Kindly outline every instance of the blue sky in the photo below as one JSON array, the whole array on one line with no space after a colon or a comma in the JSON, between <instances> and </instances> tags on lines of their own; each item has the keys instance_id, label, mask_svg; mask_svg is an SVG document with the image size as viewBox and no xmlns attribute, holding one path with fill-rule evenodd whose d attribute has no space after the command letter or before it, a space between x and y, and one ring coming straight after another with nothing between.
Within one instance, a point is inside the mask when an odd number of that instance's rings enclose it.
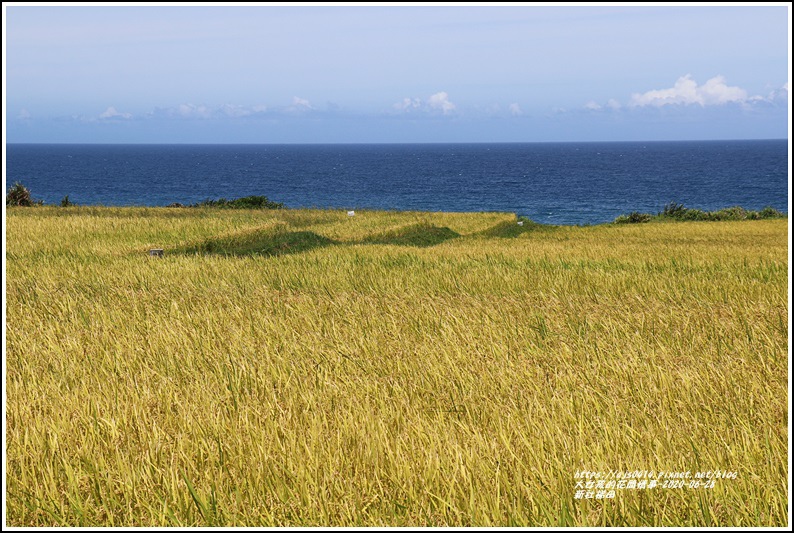
<instances>
[{"instance_id":1,"label":"blue sky","mask_svg":"<svg viewBox=\"0 0 794 533\"><path fill-rule=\"evenodd\" d=\"M657 4L583 6L519 4L491 5L237 5L156 6L111 4L103 6L43 6L7 2L3 6L5 136L8 142L305 143L348 142L518 142L788 138L789 131L791 13L789 4L681 6Z\"/></svg>"}]
</instances>

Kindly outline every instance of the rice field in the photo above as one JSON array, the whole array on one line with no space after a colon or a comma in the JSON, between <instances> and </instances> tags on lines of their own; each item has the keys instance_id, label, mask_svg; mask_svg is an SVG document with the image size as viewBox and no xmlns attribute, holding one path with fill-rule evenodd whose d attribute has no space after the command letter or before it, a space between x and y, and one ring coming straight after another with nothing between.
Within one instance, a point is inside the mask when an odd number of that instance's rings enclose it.
<instances>
[{"instance_id":1,"label":"rice field","mask_svg":"<svg viewBox=\"0 0 794 533\"><path fill-rule=\"evenodd\" d=\"M344 211L75 207L7 208L6 223L6 526L784 526L788 523L788 221L688 222L573 227L519 226L513 214ZM163 257L149 257L151 248L163 248Z\"/></svg>"}]
</instances>

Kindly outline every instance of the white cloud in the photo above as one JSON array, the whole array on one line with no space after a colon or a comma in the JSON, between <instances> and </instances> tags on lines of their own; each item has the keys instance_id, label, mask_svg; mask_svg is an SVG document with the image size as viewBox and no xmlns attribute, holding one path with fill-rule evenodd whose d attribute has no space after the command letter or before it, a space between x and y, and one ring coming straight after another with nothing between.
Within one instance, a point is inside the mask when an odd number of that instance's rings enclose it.
<instances>
[{"instance_id":1,"label":"white cloud","mask_svg":"<svg viewBox=\"0 0 794 533\"><path fill-rule=\"evenodd\" d=\"M649 106L660 107L666 105L682 104L687 105L696 104L701 106L718 105L734 102L741 103L749 99L746 91L736 86L727 86L724 76L717 76L708 80L705 84L699 86L689 75L679 77L672 88L653 90L640 94L633 94L629 103L629 107L636 107Z\"/></svg>"},{"instance_id":2,"label":"white cloud","mask_svg":"<svg viewBox=\"0 0 794 533\"><path fill-rule=\"evenodd\" d=\"M309 100L297 96L293 96L291 105L274 109L274 111L286 114L300 115L301 114L316 110Z\"/></svg>"},{"instance_id":3,"label":"white cloud","mask_svg":"<svg viewBox=\"0 0 794 533\"><path fill-rule=\"evenodd\" d=\"M301 110L310 110L314 109L309 101L305 99L294 96L293 99L293 108Z\"/></svg>"},{"instance_id":4,"label":"white cloud","mask_svg":"<svg viewBox=\"0 0 794 533\"><path fill-rule=\"evenodd\" d=\"M508 108L510 112L513 116L519 116L523 114L523 112L519 104L517 103L511 103Z\"/></svg>"},{"instance_id":5,"label":"white cloud","mask_svg":"<svg viewBox=\"0 0 794 533\"><path fill-rule=\"evenodd\" d=\"M393 104L393 108L400 110L404 110L417 109L421 107L422 103L421 99L417 98L412 99L406 97L400 102Z\"/></svg>"},{"instance_id":6,"label":"white cloud","mask_svg":"<svg viewBox=\"0 0 794 533\"><path fill-rule=\"evenodd\" d=\"M790 82L786 82L783 86L776 90L772 90L766 99L767 101L775 103L788 103Z\"/></svg>"},{"instance_id":7,"label":"white cloud","mask_svg":"<svg viewBox=\"0 0 794 533\"><path fill-rule=\"evenodd\" d=\"M432 95L425 100L418 98L405 98L401 101L396 103L392 106L396 111L407 112L419 111L431 113L440 111L442 114L447 115L454 113L456 109L456 105L450 101L447 93L442 91Z\"/></svg>"},{"instance_id":8,"label":"white cloud","mask_svg":"<svg viewBox=\"0 0 794 533\"><path fill-rule=\"evenodd\" d=\"M251 108L246 108L245 106L229 104L223 104L219 110L223 116L235 118L249 116L252 112Z\"/></svg>"},{"instance_id":9,"label":"white cloud","mask_svg":"<svg viewBox=\"0 0 794 533\"><path fill-rule=\"evenodd\" d=\"M122 113L118 112L113 106L107 108L104 112L99 115L99 119L128 119L132 118L132 114L128 113Z\"/></svg>"},{"instance_id":10,"label":"white cloud","mask_svg":"<svg viewBox=\"0 0 794 533\"><path fill-rule=\"evenodd\" d=\"M716 106L727 104L739 104L744 110L749 110L761 105L778 105L788 103L788 82L782 86L769 92L767 96L754 95L749 97L747 91L737 86L729 86L723 76L716 76L700 85L688 75L679 77L672 88L650 90L644 93L633 93L627 107L631 108L659 108L669 105L696 105L701 107ZM591 100L584 105L583 109L590 111L601 111L607 109L613 111L619 111L624 107L617 99L610 99L603 105Z\"/></svg>"},{"instance_id":11,"label":"white cloud","mask_svg":"<svg viewBox=\"0 0 794 533\"><path fill-rule=\"evenodd\" d=\"M216 107L210 107L203 105L185 104L181 104L175 107L162 108L158 107L150 112L146 113L146 116L152 118L173 118L198 119L230 119L243 118L266 113L269 107L262 105L250 106L226 103Z\"/></svg>"},{"instance_id":12,"label":"white cloud","mask_svg":"<svg viewBox=\"0 0 794 533\"><path fill-rule=\"evenodd\" d=\"M456 107L453 103L448 100L448 94L442 91L435 94L431 95L427 102L429 106L433 109L440 109L445 115L454 112Z\"/></svg>"},{"instance_id":13,"label":"white cloud","mask_svg":"<svg viewBox=\"0 0 794 533\"><path fill-rule=\"evenodd\" d=\"M603 105L598 103L593 100L588 101L583 107L586 111L603 111L605 110L616 111L620 110L622 106L621 106L620 102L614 99L610 99Z\"/></svg>"},{"instance_id":14,"label":"white cloud","mask_svg":"<svg viewBox=\"0 0 794 533\"><path fill-rule=\"evenodd\" d=\"M176 108L176 113L180 116L184 118L211 118L212 113L207 107L202 105L198 106L191 104L181 104Z\"/></svg>"}]
</instances>

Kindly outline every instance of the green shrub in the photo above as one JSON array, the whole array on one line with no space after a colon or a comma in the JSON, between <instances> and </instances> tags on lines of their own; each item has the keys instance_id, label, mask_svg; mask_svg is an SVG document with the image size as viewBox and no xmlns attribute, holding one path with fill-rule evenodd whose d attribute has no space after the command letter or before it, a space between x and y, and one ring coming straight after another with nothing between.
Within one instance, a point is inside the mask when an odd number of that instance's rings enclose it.
<instances>
[{"instance_id":1,"label":"green shrub","mask_svg":"<svg viewBox=\"0 0 794 533\"><path fill-rule=\"evenodd\" d=\"M713 220L710 213L697 209L685 209L678 219L686 221L696 221Z\"/></svg>"},{"instance_id":2,"label":"green shrub","mask_svg":"<svg viewBox=\"0 0 794 533\"><path fill-rule=\"evenodd\" d=\"M669 219L681 221L726 221L753 220L773 218L786 218L787 215L771 207L766 207L759 212L747 210L739 206L730 207L715 211L705 211L698 209L687 208L682 204L672 202L665 205L664 209L655 216L634 211L628 215L621 215L614 220L615 224L648 222L654 219L665 220Z\"/></svg>"},{"instance_id":3,"label":"green shrub","mask_svg":"<svg viewBox=\"0 0 794 533\"><path fill-rule=\"evenodd\" d=\"M621 215L614 219L613 223L618 224L636 223L640 223L649 222L653 217L649 214L640 213L635 211L627 215Z\"/></svg>"},{"instance_id":4,"label":"green shrub","mask_svg":"<svg viewBox=\"0 0 794 533\"><path fill-rule=\"evenodd\" d=\"M42 201L32 199L30 192L24 185L19 182L15 182L8 192L6 198L6 206L26 206L43 205Z\"/></svg>"},{"instance_id":5,"label":"green shrub","mask_svg":"<svg viewBox=\"0 0 794 533\"><path fill-rule=\"evenodd\" d=\"M280 209L285 207L284 204L271 201L266 196L248 196L230 200L223 198L216 200L212 200L208 199L198 203L189 205L189 207L214 207L238 209Z\"/></svg>"},{"instance_id":6,"label":"green shrub","mask_svg":"<svg viewBox=\"0 0 794 533\"><path fill-rule=\"evenodd\" d=\"M672 202L665 205L663 211L658 214L658 217L664 219L671 219L683 221L693 221L716 220L713 215L714 214L697 209L686 208L683 204Z\"/></svg>"},{"instance_id":7,"label":"green shrub","mask_svg":"<svg viewBox=\"0 0 794 533\"><path fill-rule=\"evenodd\" d=\"M67 195L61 200L60 205L62 207L71 207L77 205L72 202L69 199L68 195Z\"/></svg>"},{"instance_id":8,"label":"green shrub","mask_svg":"<svg viewBox=\"0 0 794 533\"><path fill-rule=\"evenodd\" d=\"M644 213L640 213L635 211L627 215L622 215L618 217L613 222L619 224L624 223L644 223L649 222L652 218L651 214Z\"/></svg>"},{"instance_id":9,"label":"green shrub","mask_svg":"<svg viewBox=\"0 0 794 533\"><path fill-rule=\"evenodd\" d=\"M769 206L763 208L758 214L757 212L758 218L763 219L786 218L785 214Z\"/></svg>"},{"instance_id":10,"label":"green shrub","mask_svg":"<svg viewBox=\"0 0 794 533\"><path fill-rule=\"evenodd\" d=\"M663 211L658 215L661 217L681 219L688 210L683 204L678 204L674 202L670 202L664 206Z\"/></svg>"},{"instance_id":11,"label":"green shrub","mask_svg":"<svg viewBox=\"0 0 794 533\"><path fill-rule=\"evenodd\" d=\"M735 206L710 213L714 220L745 220L749 218L751 212L748 211L738 206Z\"/></svg>"}]
</instances>

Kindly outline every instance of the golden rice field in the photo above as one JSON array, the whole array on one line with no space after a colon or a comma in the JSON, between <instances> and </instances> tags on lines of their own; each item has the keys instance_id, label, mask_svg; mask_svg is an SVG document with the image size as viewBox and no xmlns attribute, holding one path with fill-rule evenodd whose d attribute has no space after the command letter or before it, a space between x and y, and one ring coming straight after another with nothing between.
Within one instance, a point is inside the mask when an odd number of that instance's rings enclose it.
<instances>
[{"instance_id":1,"label":"golden rice field","mask_svg":"<svg viewBox=\"0 0 794 533\"><path fill-rule=\"evenodd\" d=\"M785 526L788 522L788 221L681 222L573 227L517 226L515 215L390 212L297 210L261 211L160 208L8 208L6 219L6 526ZM163 258L149 257L150 248L164 248Z\"/></svg>"}]
</instances>

